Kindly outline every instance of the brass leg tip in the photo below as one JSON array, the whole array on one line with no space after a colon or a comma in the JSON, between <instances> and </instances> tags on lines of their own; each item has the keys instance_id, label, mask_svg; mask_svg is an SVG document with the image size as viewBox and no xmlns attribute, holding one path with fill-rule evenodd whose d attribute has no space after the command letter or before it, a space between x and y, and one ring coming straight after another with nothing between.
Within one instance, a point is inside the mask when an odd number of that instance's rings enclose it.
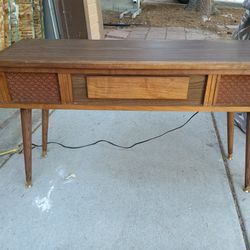
<instances>
[{"instance_id":1,"label":"brass leg tip","mask_svg":"<svg viewBox=\"0 0 250 250\"><path fill-rule=\"evenodd\" d=\"M230 154L228 156L228 160L230 160L231 161L233 157L232 156L234 155Z\"/></svg>"},{"instance_id":2,"label":"brass leg tip","mask_svg":"<svg viewBox=\"0 0 250 250\"><path fill-rule=\"evenodd\" d=\"M47 151L42 151L42 158L46 158L47 156Z\"/></svg>"},{"instance_id":3,"label":"brass leg tip","mask_svg":"<svg viewBox=\"0 0 250 250\"><path fill-rule=\"evenodd\" d=\"M25 184L26 189L27 188L31 188L32 186L32 181L27 181Z\"/></svg>"},{"instance_id":4,"label":"brass leg tip","mask_svg":"<svg viewBox=\"0 0 250 250\"><path fill-rule=\"evenodd\" d=\"M247 193L250 193L250 186L248 186L244 188L243 191Z\"/></svg>"}]
</instances>

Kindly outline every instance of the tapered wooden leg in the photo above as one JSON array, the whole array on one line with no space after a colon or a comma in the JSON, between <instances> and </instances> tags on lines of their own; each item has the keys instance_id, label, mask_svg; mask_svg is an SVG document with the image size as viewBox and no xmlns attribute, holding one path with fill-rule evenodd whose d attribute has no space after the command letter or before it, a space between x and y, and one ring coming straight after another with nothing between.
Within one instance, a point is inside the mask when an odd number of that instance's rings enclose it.
<instances>
[{"instance_id":1,"label":"tapered wooden leg","mask_svg":"<svg viewBox=\"0 0 250 250\"><path fill-rule=\"evenodd\" d=\"M227 130L228 146L228 159L231 160L232 160L233 152L234 134L234 113L232 112L228 112L227 115Z\"/></svg>"},{"instance_id":2,"label":"tapered wooden leg","mask_svg":"<svg viewBox=\"0 0 250 250\"><path fill-rule=\"evenodd\" d=\"M32 185L32 110L30 109L22 109L20 110L21 116L22 133L23 139L23 145L24 159L25 165L26 183L26 187L31 187Z\"/></svg>"},{"instance_id":3,"label":"tapered wooden leg","mask_svg":"<svg viewBox=\"0 0 250 250\"><path fill-rule=\"evenodd\" d=\"M246 148L245 165L245 187L244 191L249 193L250 191L250 112L248 112L247 115L247 119L246 142Z\"/></svg>"},{"instance_id":4,"label":"tapered wooden leg","mask_svg":"<svg viewBox=\"0 0 250 250\"><path fill-rule=\"evenodd\" d=\"M47 149L48 135L48 131L49 115L49 110L43 109L42 112L42 157L46 157L47 153Z\"/></svg>"}]
</instances>

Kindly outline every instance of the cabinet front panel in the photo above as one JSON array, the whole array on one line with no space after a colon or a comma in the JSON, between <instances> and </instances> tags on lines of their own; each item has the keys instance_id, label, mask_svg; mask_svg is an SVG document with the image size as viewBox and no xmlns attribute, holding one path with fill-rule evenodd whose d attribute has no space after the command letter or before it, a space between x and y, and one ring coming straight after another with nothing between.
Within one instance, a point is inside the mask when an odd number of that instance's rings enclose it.
<instances>
[{"instance_id":1,"label":"cabinet front panel","mask_svg":"<svg viewBox=\"0 0 250 250\"><path fill-rule=\"evenodd\" d=\"M9 92L11 98L11 102L16 103L36 103L53 104L60 103L60 94L59 89L58 78L57 74L51 73L23 73L9 72L5 73L7 85L8 86Z\"/></svg>"},{"instance_id":2,"label":"cabinet front panel","mask_svg":"<svg viewBox=\"0 0 250 250\"><path fill-rule=\"evenodd\" d=\"M239 76L231 75L222 75L218 80L215 94L214 105L219 106L249 106L250 104L250 76L248 75Z\"/></svg>"},{"instance_id":3,"label":"cabinet front panel","mask_svg":"<svg viewBox=\"0 0 250 250\"><path fill-rule=\"evenodd\" d=\"M108 105L133 105L131 104L140 105L172 106L174 105L178 106L185 105L197 105L195 106L203 105L205 92L207 81L207 77L198 75L190 76L160 76L162 77L154 76L151 77L147 76L138 77L128 76L89 76L78 74L72 74L71 79L72 79L73 101L75 103L88 103L97 105L103 102Z\"/></svg>"}]
</instances>

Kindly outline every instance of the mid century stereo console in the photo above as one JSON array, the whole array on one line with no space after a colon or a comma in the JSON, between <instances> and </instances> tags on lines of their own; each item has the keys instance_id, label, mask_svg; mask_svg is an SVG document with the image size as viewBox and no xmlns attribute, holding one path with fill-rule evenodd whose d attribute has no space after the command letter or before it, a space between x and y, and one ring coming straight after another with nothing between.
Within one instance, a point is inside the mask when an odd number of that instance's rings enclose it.
<instances>
[{"instance_id":1,"label":"mid century stereo console","mask_svg":"<svg viewBox=\"0 0 250 250\"><path fill-rule=\"evenodd\" d=\"M43 152L44 156L47 150L48 110L53 109L113 110L208 111L222 111L228 113L228 157L232 158L233 142L234 112L248 112L247 120L245 190L250 192L250 41L133 41L55 40L23 40L0 53L0 108L20 108L21 114L26 180L28 187L32 182L32 129L31 114L32 109L42 109Z\"/></svg>"}]
</instances>

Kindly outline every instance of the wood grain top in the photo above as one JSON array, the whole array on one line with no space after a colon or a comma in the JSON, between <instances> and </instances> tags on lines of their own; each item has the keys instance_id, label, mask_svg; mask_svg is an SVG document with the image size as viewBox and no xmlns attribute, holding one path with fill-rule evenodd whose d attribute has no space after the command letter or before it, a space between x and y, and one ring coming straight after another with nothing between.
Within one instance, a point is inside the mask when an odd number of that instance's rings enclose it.
<instances>
[{"instance_id":1,"label":"wood grain top","mask_svg":"<svg viewBox=\"0 0 250 250\"><path fill-rule=\"evenodd\" d=\"M194 41L154 41L96 40L22 40L0 53L0 67L4 67L53 68L98 69L199 69L234 69L249 70L250 64L250 41L223 40L215 41L200 40Z\"/></svg>"}]
</instances>

